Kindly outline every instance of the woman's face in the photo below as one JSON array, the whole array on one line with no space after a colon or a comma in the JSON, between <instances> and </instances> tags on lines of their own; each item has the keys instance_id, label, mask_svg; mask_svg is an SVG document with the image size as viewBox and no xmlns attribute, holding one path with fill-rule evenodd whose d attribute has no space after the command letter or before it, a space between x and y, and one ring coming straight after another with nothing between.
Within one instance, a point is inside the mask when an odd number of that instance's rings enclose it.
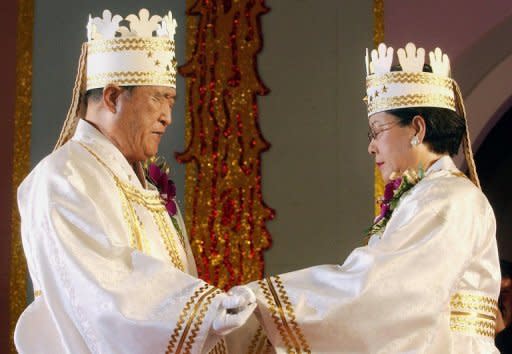
<instances>
[{"instance_id":1,"label":"woman's face","mask_svg":"<svg viewBox=\"0 0 512 354\"><path fill-rule=\"evenodd\" d=\"M368 152L375 157L375 162L379 169L385 182L388 182L392 172L396 172L400 173L409 168L418 168L419 158L417 149L412 146L411 141L416 132L412 126L401 126L397 117L385 112L379 112L369 117L369 138L371 139L368 148Z\"/></svg>"}]
</instances>

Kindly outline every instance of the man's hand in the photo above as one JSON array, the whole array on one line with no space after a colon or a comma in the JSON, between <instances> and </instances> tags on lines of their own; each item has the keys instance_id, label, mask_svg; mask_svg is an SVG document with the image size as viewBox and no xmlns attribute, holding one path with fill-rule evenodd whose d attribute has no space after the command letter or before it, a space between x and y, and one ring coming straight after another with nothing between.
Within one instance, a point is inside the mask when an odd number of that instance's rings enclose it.
<instances>
[{"instance_id":1,"label":"man's hand","mask_svg":"<svg viewBox=\"0 0 512 354\"><path fill-rule=\"evenodd\" d=\"M256 298L253 292L248 288L244 286L238 286L233 288L225 294L218 311L218 313L212 324L212 328L215 333L222 336L226 335L245 324L245 323L251 315L256 307Z\"/></svg>"}]
</instances>

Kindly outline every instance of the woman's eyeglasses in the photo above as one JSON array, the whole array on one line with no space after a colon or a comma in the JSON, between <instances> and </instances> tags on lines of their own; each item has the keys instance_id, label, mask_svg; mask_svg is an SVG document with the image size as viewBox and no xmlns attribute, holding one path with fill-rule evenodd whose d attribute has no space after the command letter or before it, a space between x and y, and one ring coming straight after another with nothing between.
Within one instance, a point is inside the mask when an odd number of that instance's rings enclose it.
<instances>
[{"instance_id":1,"label":"woman's eyeglasses","mask_svg":"<svg viewBox=\"0 0 512 354\"><path fill-rule=\"evenodd\" d=\"M383 132L391 129L396 126L399 122L391 122L389 123L385 123L381 125L379 125L376 129L372 127L370 127L367 134L370 143L373 140L378 138L379 134Z\"/></svg>"}]
</instances>

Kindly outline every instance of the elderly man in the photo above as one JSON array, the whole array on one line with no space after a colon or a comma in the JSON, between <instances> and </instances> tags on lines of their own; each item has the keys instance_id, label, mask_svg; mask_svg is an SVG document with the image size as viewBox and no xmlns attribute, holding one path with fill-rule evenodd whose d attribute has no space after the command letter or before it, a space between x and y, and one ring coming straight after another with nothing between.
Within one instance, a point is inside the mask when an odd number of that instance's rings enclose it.
<instances>
[{"instance_id":1,"label":"elderly man","mask_svg":"<svg viewBox=\"0 0 512 354\"><path fill-rule=\"evenodd\" d=\"M176 65L173 40L176 24L170 12L164 17L152 16L143 8L138 16L129 15L125 19L106 10L101 18L90 19L88 26L89 41L83 46L72 104L56 150L37 165L19 188L18 199L22 222L23 244L36 297L19 319L14 337L19 353L83 354L88 353L206 353L219 342L223 335L245 323L254 308L254 295L247 289L228 295L198 279L194 261L179 212L173 216L169 215L158 190L144 178L141 162L156 154L163 134L170 123L176 95Z\"/></svg>"}]
</instances>

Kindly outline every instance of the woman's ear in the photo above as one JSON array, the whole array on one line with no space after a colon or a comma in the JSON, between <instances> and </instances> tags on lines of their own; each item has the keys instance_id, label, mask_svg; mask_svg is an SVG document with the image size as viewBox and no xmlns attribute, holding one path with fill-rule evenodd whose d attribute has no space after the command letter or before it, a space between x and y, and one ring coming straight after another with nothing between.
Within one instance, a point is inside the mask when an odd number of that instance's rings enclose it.
<instances>
[{"instance_id":1,"label":"woman's ear","mask_svg":"<svg viewBox=\"0 0 512 354\"><path fill-rule=\"evenodd\" d=\"M111 113L116 113L117 111L117 105L118 99L121 94L123 90L118 86L114 84L108 84L103 90L103 94L102 96L103 102L105 106Z\"/></svg>"},{"instance_id":2,"label":"woman's ear","mask_svg":"<svg viewBox=\"0 0 512 354\"><path fill-rule=\"evenodd\" d=\"M424 117L420 115L415 115L417 116L414 116L411 122L411 126L415 132L415 136L419 139L419 143L422 143L426 134L426 125Z\"/></svg>"}]
</instances>

